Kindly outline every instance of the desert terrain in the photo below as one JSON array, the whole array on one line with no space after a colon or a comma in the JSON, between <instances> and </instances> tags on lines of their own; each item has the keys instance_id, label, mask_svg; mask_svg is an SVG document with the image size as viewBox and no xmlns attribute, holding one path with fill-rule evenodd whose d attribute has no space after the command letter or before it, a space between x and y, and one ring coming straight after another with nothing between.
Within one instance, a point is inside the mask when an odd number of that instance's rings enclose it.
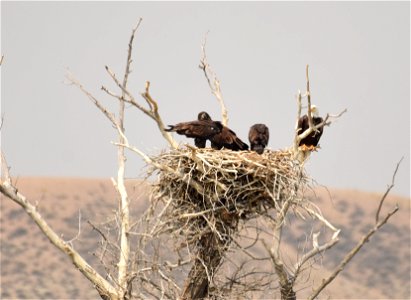
<instances>
[{"instance_id":1,"label":"desert terrain","mask_svg":"<svg viewBox=\"0 0 411 300\"><path fill-rule=\"evenodd\" d=\"M64 255L47 240L39 229L20 206L1 195L1 225L0 229L1 249L1 299L98 299L99 296L92 286ZM334 282L321 294L321 298L336 299L410 299L410 199L389 195L381 213L382 217L397 204L401 207L395 216L375 235L371 239ZM18 190L34 204L51 227L66 240L71 240L76 250L103 274L104 272L97 259L93 254L99 247L100 237L88 223L100 224L112 217L117 206L116 194L109 179L47 178L16 178ZM341 230L339 243L324 255L311 274L299 286L298 297L303 298L307 296L313 286L317 286L323 276L329 274L344 256L373 225L378 202L382 195L351 190L342 190L317 188L315 202L330 221ZM144 211L148 202L148 184L130 180L128 186L131 202L132 214L136 217ZM298 248L306 238L301 229L302 223L289 221L291 229L283 237L290 248ZM297 255L291 251L290 256Z\"/></svg>"}]
</instances>

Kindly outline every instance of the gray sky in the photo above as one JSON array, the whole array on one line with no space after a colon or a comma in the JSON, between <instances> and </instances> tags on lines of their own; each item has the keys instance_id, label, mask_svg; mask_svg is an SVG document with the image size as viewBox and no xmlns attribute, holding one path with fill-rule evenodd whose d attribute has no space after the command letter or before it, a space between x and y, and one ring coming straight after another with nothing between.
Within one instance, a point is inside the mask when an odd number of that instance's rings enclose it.
<instances>
[{"instance_id":1,"label":"gray sky","mask_svg":"<svg viewBox=\"0 0 411 300\"><path fill-rule=\"evenodd\" d=\"M116 139L115 132L102 114L75 88L67 84L65 78L66 67L108 107L117 111L117 102L100 91L101 84L116 90L103 68L107 64L119 75L123 73L129 36L139 17L144 19L135 39L133 71L129 85L136 98L144 89L144 82L150 79L152 96L160 103L160 111L166 124L194 119L199 111L206 110L216 119L221 118L218 103L211 94L206 81L198 66L204 34L209 31L207 49L208 59L221 81L223 95L229 110L229 126L246 142L249 127L255 123L266 123L270 129L271 137L269 147L275 149L288 147L292 142L296 110L295 96L298 89L305 90L305 65L309 63L312 98L322 114L337 113L347 107L348 113L326 130L321 141L322 150L312 156L307 168L311 176L321 184L333 187L383 192L391 179L396 163L404 156L393 193L409 196L410 188L410 2L141 2L7 2L1 1L1 53L6 56L1 69L1 109L4 116L1 145L15 176L62 176L107 177L116 175L116 148L109 142ZM126 131L131 143L150 154L156 154L166 145L153 122L131 106L127 110ZM127 172L129 177L141 176L144 170L142 161L130 152ZM178 141L189 141L177 135Z\"/></svg>"}]
</instances>

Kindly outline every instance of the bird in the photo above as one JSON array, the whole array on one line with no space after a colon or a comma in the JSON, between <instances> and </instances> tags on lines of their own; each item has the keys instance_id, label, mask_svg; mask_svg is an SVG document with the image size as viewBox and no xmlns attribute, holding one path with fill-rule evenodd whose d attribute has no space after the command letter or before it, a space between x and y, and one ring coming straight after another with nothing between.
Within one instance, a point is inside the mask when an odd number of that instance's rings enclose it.
<instances>
[{"instance_id":1,"label":"bird","mask_svg":"<svg viewBox=\"0 0 411 300\"><path fill-rule=\"evenodd\" d=\"M206 146L207 138L199 137L195 137L197 138L194 138L195 145L199 148L205 148ZM212 121L211 117L210 116L207 112L203 111L199 113L197 118L199 122L200 121Z\"/></svg>"},{"instance_id":2,"label":"bird","mask_svg":"<svg viewBox=\"0 0 411 300\"><path fill-rule=\"evenodd\" d=\"M323 126L322 126L308 135L308 136L302 139L299 144L299 148L304 151L311 151L316 150L320 139L323 133ZM299 119L298 124L298 135L306 131L309 127L309 121L307 113ZM315 126L323 122L323 118L319 116L319 110L315 105L311 105L311 114L314 126Z\"/></svg>"},{"instance_id":3,"label":"bird","mask_svg":"<svg viewBox=\"0 0 411 300\"><path fill-rule=\"evenodd\" d=\"M244 150L248 150L248 145L241 140L241 139L237 137L234 131L223 125L221 132L218 133L210 137L209 139L211 142L211 148L219 150L223 148L223 147L234 151ZM207 112L203 111L198 114L198 120L203 120L212 121L210 116Z\"/></svg>"},{"instance_id":4,"label":"bird","mask_svg":"<svg viewBox=\"0 0 411 300\"><path fill-rule=\"evenodd\" d=\"M209 120L197 120L195 121L183 122L173 125L168 125L169 128L163 130L170 132L176 132L177 134L184 135L189 138L195 138L195 145L199 148L204 148L206 140L217 134L221 132L223 128L221 122Z\"/></svg>"},{"instance_id":5,"label":"bird","mask_svg":"<svg viewBox=\"0 0 411 300\"><path fill-rule=\"evenodd\" d=\"M254 125L250 127L249 134L249 138L250 146L251 150L257 152L258 154L262 154L264 150L268 143L269 137L269 131L268 127L264 124L254 124Z\"/></svg>"},{"instance_id":6,"label":"bird","mask_svg":"<svg viewBox=\"0 0 411 300\"><path fill-rule=\"evenodd\" d=\"M218 150L224 148L229 149L235 151L248 150L249 146L236 136L235 132L225 126L224 125L221 131L221 132L216 134L211 137L210 138L211 143L211 147Z\"/></svg>"}]
</instances>

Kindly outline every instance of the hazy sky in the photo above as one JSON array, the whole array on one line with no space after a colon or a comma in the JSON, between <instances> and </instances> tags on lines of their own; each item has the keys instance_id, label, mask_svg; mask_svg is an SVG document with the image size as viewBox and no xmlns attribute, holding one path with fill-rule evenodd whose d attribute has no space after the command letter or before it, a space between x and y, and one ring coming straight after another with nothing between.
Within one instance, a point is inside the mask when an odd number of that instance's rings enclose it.
<instances>
[{"instance_id":1,"label":"hazy sky","mask_svg":"<svg viewBox=\"0 0 411 300\"><path fill-rule=\"evenodd\" d=\"M5 57L1 70L1 112L4 117L1 146L15 176L64 176L107 177L116 175L116 149L110 142L116 139L115 132L107 120L81 92L66 83L65 76L67 68L108 107L117 112L117 102L100 91L101 84L117 90L105 72L104 66L109 65L119 76L124 70L129 36L140 16L144 20L136 36L133 67L129 87L139 100L146 80L151 80L151 95L160 103L160 111L166 124L194 119L199 111L206 110L216 119L221 118L218 103L211 94L206 81L198 66L204 34L209 30L207 50L208 59L221 81L223 95L229 110L229 126L246 142L249 128L253 123L266 123L270 129L271 137L268 147L275 149L289 147L292 142L296 111L295 93L305 88L305 65L309 63L312 98L322 114L337 113L347 107L348 113L331 126L326 128L321 143L322 149L313 155L307 167L310 174L318 183L332 187L384 192L391 179L396 163L404 156L393 193L409 196L410 188L410 2L120 2L7 2L1 1L1 52ZM156 154L166 145L153 121L130 106L127 110L126 131L131 143L150 154ZM139 157L130 152L127 173L129 177L142 176L144 165ZM191 142L177 135L178 141Z\"/></svg>"}]
</instances>

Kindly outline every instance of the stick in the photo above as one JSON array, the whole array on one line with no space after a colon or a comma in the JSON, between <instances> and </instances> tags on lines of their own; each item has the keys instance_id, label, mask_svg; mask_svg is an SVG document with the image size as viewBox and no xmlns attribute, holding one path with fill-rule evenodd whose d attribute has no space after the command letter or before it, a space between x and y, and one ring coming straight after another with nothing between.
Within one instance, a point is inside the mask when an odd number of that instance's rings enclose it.
<instances>
[{"instance_id":1,"label":"stick","mask_svg":"<svg viewBox=\"0 0 411 300\"><path fill-rule=\"evenodd\" d=\"M36 207L29 202L24 195L20 194L12 184L7 165L3 153L1 153L1 160L3 179L0 184L0 192L7 197L21 206L29 216L37 225L54 246L55 246L65 254L66 254L79 271L93 284L96 286L100 294L106 296L110 299L117 299L117 293L114 287L86 262L82 256L70 246L70 243L66 242L50 227L37 210Z\"/></svg>"},{"instance_id":2,"label":"stick","mask_svg":"<svg viewBox=\"0 0 411 300\"><path fill-rule=\"evenodd\" d=\"M394 187L395 177L399 167L403 159L403 156L398 163L397 162L396 168L393 175L391 184L390 185L387 189L382 198L380 201L376 214L376 223L378 222L379 218L380 211L382 207L384 200L385 202L386 197L393 187Z\"/></svg>"},{"instance_id":3,"label":"stick","mask_svg":"<svg viewBox=\"0 0 411 300\"><path fill-rule=\"evenodd\" d=\"M207 32L204 38L204 41L201 46L202 52L202 56L200 62L199 68L202 69L212 93L216 98L220 105L222 117L222 124L227 127L228 121L228 114L222 95L220 86L220 82L215 73L212 69L208 63L206 53Z\"/></svg>"},{"instance_id":4,"label":"stick","mask_svg":"<svg viewBox=\"0 0 411 300\"><path fill-rule=\"evenodd\" d=\"M388 221L390 217L398 211L399 207L397 205L392 211L388 213L384 219L378 223L365 235L362 238L354 248L349 252L331 275L327 279L323 280L321 285L315 289L313 293L308 297L308 300L312 300L316 298L323 289L333 281L336 277L359 251L375 232Z\"/></svg>"}]
</instances>

